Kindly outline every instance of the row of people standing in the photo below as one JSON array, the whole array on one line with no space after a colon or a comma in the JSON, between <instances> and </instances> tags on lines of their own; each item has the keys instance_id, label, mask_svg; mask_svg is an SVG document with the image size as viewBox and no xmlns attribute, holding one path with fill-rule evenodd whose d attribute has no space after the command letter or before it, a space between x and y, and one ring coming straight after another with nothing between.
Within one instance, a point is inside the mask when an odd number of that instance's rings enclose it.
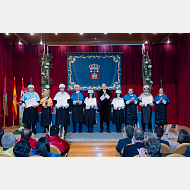
<instances>
[{"instance_id":1,"label":"row of people standing","mask_svg":"<svg viewBox=\"0 0 190 190\"><path fill-rule=\"evenodd\" d=\"M79 122L79 133L83 132L82 131L82 123L88 126L88 132L93 132L93 127L96 123L96 118L95 116L97 108L97 103L93 90L88 90L88 97L85 98L83 93L80 90L80 86L78 85L75 86L76 92L71 95L64 91L65 87L65 84L60 84L59 87L60 91L56 94L53 100L50 98L47 91L44 92L44 98L40 99L38 95L34 90L34 86L29 84L28 88L28 92L22 97L23 107L24 105L23 123L27 125L27 128L31 128L32 124L32 131L36 134L35 124L39 122L38 113L38 104L42 107L41 121L40 125L48 129L52 121L51 110L52 105L54 104L56 108L56 119L55 124L57 125L64 126L65 132L67 132L67 126L70 125L70 121L69 112L72 106L72 111L73 133L77 132L76 131L76 123ZM144 92L138 97L133 93L133 89L129 87L128 94L122 98L120 89L116 91L116 95L112 102L109 101L113 96L111 92L107 89L106 84L102 84L102 89L98 93L97 98L99 101L100 125L100 133L104 132L103 131L103 122L106 122L107 127L106 129L109 134L110 132L109 125L111 120L116 126L116 131L121 133L121 126L124 122L126 125L135 126L137 123L137 104L141 105L141 121L143 130L145 131L145 124L148 124L148 128L151 132L152 128L151 123L152 112L152 108L155 102L156 104L155 124L164 126L167 122L167 112L166 107L169 102L168 96L163 92L163 88L160 88L159 93L154 100L153 96L149 92L149 86L147 85L144 86ZM36 105L29 107L25 106L25 101L30 99L35 97L36 101ZM143 104L142 98L148 96L152 97L152 103L147 104ZM67 100L67 105L58 105L57 101L61 98ZM123 106L114 107L115 103L113 103L118 100L123 100ZM92 105L87 104L88 99L95 99L94 104ZM113 119L111 116L111 106L113 106ZM83 117L83 104L85 108L85 113ZM125 114L123 113L125 108Z\"/></svg>"}]
</instances>

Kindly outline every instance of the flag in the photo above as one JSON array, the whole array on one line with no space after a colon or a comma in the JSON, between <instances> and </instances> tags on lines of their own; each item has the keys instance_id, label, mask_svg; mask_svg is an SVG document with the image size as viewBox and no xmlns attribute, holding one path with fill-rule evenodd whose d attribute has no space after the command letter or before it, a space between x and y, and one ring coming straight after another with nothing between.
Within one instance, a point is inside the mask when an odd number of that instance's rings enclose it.
<instances>
[{"instance_id":1,"label":"flag","mask_svg":"<svg viewBox=\"0 0 190 190\"><path fill-rule=\"evenodd\" d=\"M12 108L14 120L18 119L17 118L17 103L16 105L17 101L17 97L16 90L15 79L14 77L14 82L13 95L13 103Z\"/></svg>"},{"instance_id":2,"label":"flag","mask_svg":"<svg viewBox=\"0 0 190 190\"><path fill-rule=\"evenodd\" d=\"M4 85L3 98L3 107L2 108L4 112L4 114L7 118L8 114L8 109L7 98L6 85L6 76L4 79Z\"/></svg>"},{"instance_id":3,"label":"flag","mask_svg":"<svg viewBox=\"0 0 190 190\"><path fill-rule=\"evenodd\" d=\"M21 91L20 98L19 102L23 102L22 101L21 99L24 94L24 86L23 77L22 80L22 87Z\"/></svg>"}]
</instances>

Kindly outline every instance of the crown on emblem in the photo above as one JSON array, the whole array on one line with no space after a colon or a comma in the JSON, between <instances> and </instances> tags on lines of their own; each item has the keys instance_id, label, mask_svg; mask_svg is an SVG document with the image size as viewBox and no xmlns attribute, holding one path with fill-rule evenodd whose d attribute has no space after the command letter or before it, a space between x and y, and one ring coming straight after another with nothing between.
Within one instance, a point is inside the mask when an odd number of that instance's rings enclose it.
<instances>
[{"instance_id":1,"label":"crown on emblem","mask_svg":"<svg viewBox=\"0 0 190 190\"><path fill-rule=\"evenodd\" d=\"M100 66L94 63L95 64L89 65L90 70L99 70Z\"/></svg>"}]
</instances>

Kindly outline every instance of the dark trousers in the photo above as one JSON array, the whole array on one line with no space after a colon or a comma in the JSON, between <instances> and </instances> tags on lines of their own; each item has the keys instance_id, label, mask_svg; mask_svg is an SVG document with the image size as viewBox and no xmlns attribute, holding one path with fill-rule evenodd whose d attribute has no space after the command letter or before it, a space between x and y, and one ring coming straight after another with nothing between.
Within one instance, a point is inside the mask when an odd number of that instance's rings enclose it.
<instances>
[{"instance_id":1,"label":"dark trousers","mask_svg":"<svg viewBox=\"0 0 190 190\"><path fill-rule=\"evenodd\" d=\"M76 122L73 122L73 132L76 132ZM82 132L82 122L79 122L79 132Z\"/></svg>"},{"instance_id":2,"label":"dark trousers","mask_svg":"<svg viewBox=\"0 0 190 190\"><path fill-rule=\"evenodd\" d=\"M100 129L102 132L104 128L103 127L103 122L101 122L100 125ZM109 121L106 122L107 127L106 130L109 130Z\"/></svg>"},{"instance_id":3,"label":"dark trousers","mask_svg":"<svg viewBox=\"0 0 190 190\"><path fill-rule=\"evenodd\" d=\"M90 132L90 126L91 128L91 134L93 131L93 125L88 125L88 132Z\"/></svg>"},{"instance_id":4,"label":"dark trousers","mask_svg":"<svg viewBox=\"0 0 190 190\"><path fill-rule=\"evenodd\" d=\"M162 126L162 129L164 129L164 125L157 125L160 127Z\"/></svg>"},{"instance_id":5,"label":"dark trousers","mask_svg":"<svg viewBox=\"0 0 190 190\"><path fill-rule=\"evenodd\" d=\"M61 157L62 156L67 153L69 153L67 152L71 149L70 148L69 146L68 148L65 152L61 153Z\"/></svg>"},{"instance_id":6,"label":"dark trousers","mask_svg":"<svg viewBox=\"0 0 190 190\"><path fill-rule=\"evenodd\" d=\"M148 130L152 130L152 124L150 122L148 125ZM142 128L144 131L145 133L145 123L142 123Z\"/></svg>"},{"instance_id":7,"label":"dark trousers","mask_svg":"<svg viewBox=\"0 0 190 190\"><path fill-rule=\"evenodd\" d=\"M121 124L116 124L116 132L121 132Z\"/></svg>"},{"instance_id":8,"label":"dark trousers","mask_svg":"<svg viewBox=\"0 0 190 190\"><path fill-rule=\"evenodd\" d=\"M35 135L36 131L35 124L32 124L32 131ZM31 124L28 124L27 127L27 129L31 129Z\"/></svg>"}]
</instances>

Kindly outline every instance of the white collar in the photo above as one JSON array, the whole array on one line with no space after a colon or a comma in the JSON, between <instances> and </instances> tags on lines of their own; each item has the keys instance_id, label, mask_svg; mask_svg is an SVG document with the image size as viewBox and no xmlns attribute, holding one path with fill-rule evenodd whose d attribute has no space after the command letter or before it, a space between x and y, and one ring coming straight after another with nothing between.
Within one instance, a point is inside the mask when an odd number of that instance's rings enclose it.
<instances>
[{"instance_id":1,"label":"white collar","mask_svg":"<svg viewBox=\"0 0 190 190\"><path fill-rule=\"evenodd\" d=\"M48 97L43 97L46 99L48 99Z\"/></svg>"},{"instance_id":2,"label":"white collar","mask_svg":"<svg viewBox=\"0 0 190 190\"><path fill-rule=\"evenodd\" d=\"M164 94L159 94L159 96L162 96Z\"/></svg>"},{"instance_id":3,"label":"white collar","mask_svg":"<svg viewBox=\"0 0 190 190\"><path fill-rule=\"evenodd\" d=\"M133 93L132 95L128 94L131 96L133 96Z\"/></svg>"},{"instance_id":4,"label":"white collar","mask_svg":"<svg viewBox=\"0 0 190 190\"><path fill-rule=\"evenodd\" d=\"M81 91L77 92L75 93L81 93L79 92Z\"/></svg>"},{"instance_id":5,"label":"white collar","mask_svg":"<svg viewBox=\"0 0 190 190\"><path fill-rule=\"evenodd\" d=\"M144 92L145 95L148 95L150 93L146 93Z\"/></svg>"}]
</instances>

